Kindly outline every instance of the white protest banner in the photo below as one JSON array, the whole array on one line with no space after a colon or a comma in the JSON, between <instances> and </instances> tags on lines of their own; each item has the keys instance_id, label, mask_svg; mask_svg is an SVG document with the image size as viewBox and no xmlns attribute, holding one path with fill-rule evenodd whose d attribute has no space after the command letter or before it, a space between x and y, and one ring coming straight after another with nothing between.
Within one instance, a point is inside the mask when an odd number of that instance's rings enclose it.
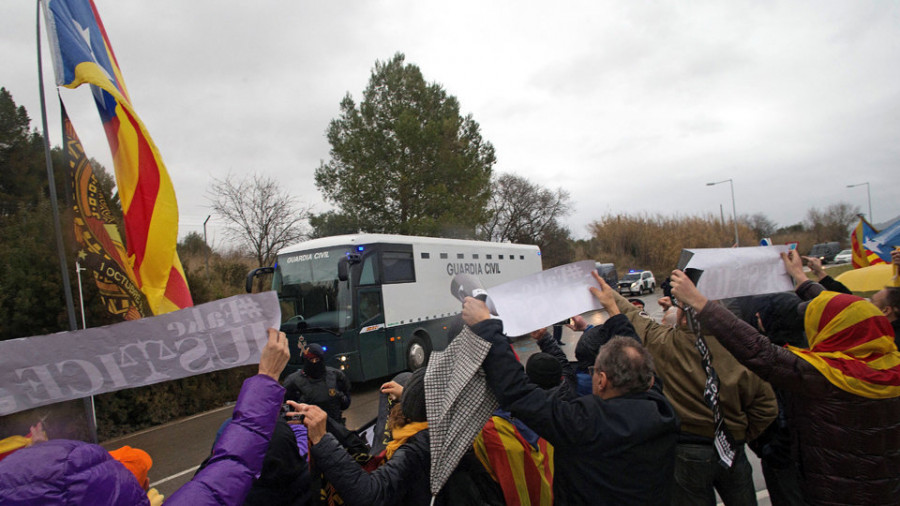
<instances>
[{"instance_id":1,"label":"white protest banner","mask_svg":"<svg viewBox=\"0 0 900 506\"><path fill-rule=\"evenodd\" d=\"M0 342L0 416L40 406L127 388L131 388L259 362L261 351L267 341L267 327L279 328L280 308L275 291L255 294L240 295L161 315L97 328L9 340Z\"/></svg>"},{"instance_id":2,"label":"white protest banner","mask_svg":"<svg viewBox=\"0 0 900 506\"><path fill-rule=\"evenodd\" d=\"M780 253L790 251L787 245L771 246L724 248L687 249L682 252L682 262L687 261L681 268L694 279L689 269L699 270L699 279L695 281L700 292L711 300L716 300L741 296L756 295L788 291L793 290L793 283L786 271Z\"/></svg>"},{"instance_id":3,"label":"white protest banner","mask_svg":"<svg viewBox=\"0 0 900 506\"><path fill-rule=\"evenodd\" d=\"M487 289L488 298L492 301L503 324L505 333L510 336L519 336L588 311L602 308L602 304L589 292L589 287L599 287L590 273L595 269L595 261L587 260L556 267Z\"/></svg>"}]
</instances>

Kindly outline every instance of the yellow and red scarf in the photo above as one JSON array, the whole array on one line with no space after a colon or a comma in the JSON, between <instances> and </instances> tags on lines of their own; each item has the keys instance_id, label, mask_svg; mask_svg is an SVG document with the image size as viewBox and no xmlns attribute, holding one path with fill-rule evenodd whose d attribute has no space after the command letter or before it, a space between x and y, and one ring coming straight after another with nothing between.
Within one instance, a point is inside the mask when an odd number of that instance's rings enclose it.
<instances>
[{"instance_id":1,"label":"yellow and red scarf","mask_svg":"<svg viewBox=\"0 0 900 506\"><path fill-rule=\"evenodd\" d=\"M789 350L816 367L831 383L843 390L863 397L877 399L900 397L900 353L895 345L894 332L886 317L871 303L857 296L826 291L810 301L805 313L805 329L810 349L788 346Z\"/></svg>"},{"instance_id":2,"label":"yellow and red scarf","mask_svg":"<svg viewBox=\"0 0 900 506\"><path fill-rule=\"evenodd\" d=\"M428 428L428 422L413 422L400 427L392 429L392 439L386 446L385 454L386 460L391 458L396 450L406 442L411 437L420 431Z\"/></svg>"}]
</instances>

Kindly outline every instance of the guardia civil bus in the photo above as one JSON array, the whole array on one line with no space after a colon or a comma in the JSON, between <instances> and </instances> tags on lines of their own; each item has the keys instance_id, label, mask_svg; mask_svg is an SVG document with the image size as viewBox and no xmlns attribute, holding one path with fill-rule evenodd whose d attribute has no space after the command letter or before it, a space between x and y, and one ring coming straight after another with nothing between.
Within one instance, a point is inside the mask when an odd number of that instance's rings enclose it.
<instances>
[{"instance_id":1,"label":"guardia civil bus","mask_svg":"<svg viewBox=\"0 0 900 506\"><path fill-rule=\"evenodd\" d=\"M463 240L380 234L355 234L314 239L285 248L278 253L274 266L254 270L248 274L246 288L250 293L255 277L272 273L272 289L278 293L282 314L281 330L288 335L291 356L285 375L303 366L298 342L319 343L326 351L326 364L344 371L353 382L388 376L404 370L414 370L426 365L432 350L444 350L450 338L448 324L461 310L461 302L451 294L451 281L456 274L465 273L478 277L486 289L543 270L538 246Z\"/></svg>"}]
</instances>

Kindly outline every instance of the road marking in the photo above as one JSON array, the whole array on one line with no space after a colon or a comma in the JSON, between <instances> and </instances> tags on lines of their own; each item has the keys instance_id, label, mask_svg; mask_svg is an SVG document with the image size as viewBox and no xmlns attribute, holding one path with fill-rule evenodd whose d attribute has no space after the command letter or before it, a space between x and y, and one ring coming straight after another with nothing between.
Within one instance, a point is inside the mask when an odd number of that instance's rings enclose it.
<instances>
[{"instance_id":1,"label":"road marking","mask_svg":"<svg viewBox=\"0 0 900 506\"><path fill-rule=\"evenodd\" d=\"M191 468L187 469L183 471L169 476L149 484L150 488L156 487L163 483L167 482L185 475L186 474L195 472L200 466L198 465Z\"/></svg>"}]
</instances>

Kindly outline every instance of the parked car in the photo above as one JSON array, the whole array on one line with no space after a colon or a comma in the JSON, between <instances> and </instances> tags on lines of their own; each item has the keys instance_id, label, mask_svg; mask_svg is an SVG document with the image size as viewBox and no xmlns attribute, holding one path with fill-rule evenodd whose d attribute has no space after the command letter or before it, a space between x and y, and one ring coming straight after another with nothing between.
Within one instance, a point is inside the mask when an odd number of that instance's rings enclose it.
<instances>
[{"instance_id":1,"label":"parked car","mask_svg":"<svg viewBox=\"0 0 900 506\"><path fill-rule=\"evenodd\" d=\"M841 251L840 244L837 242L816 243L812 248L808 256L820 258L823 264L829 263L834 261L836 255Z\"/></svg>"},{"instance_id":2,"label":"parked car","mask_svg":"<svg viewBox=\"0 0 900 506\"><path fill-rule=\"evenodd\" d=\"M852 261L852 250L846 249L838 253L834 258L834 263L847 263Z\"/></svg>"},{"instance_id":3,"label":"parked car","mask_svg":"<svg viewBox=\"0 0 900 506\"><path fill-rule=\"evenodd\" d=\"M635 293L642 294L646 291L648 293L654 293L656 286L656 282L652 272L639 270L631 270L619 281L617 286L619 293L625 294L626 293L630 295Z\"/></svg>"},{"instance_id":4,"label":"parked car","mask_svg":"<svg viewBox=\"0 0 900 506\"><path fill-rule=\"evenodd\" d=\"M616 287L618 283L618 275L614 263L605 263L595 262L595 267L600 277L604 279L609 286Z\"/></svg>"}]
</instances>

